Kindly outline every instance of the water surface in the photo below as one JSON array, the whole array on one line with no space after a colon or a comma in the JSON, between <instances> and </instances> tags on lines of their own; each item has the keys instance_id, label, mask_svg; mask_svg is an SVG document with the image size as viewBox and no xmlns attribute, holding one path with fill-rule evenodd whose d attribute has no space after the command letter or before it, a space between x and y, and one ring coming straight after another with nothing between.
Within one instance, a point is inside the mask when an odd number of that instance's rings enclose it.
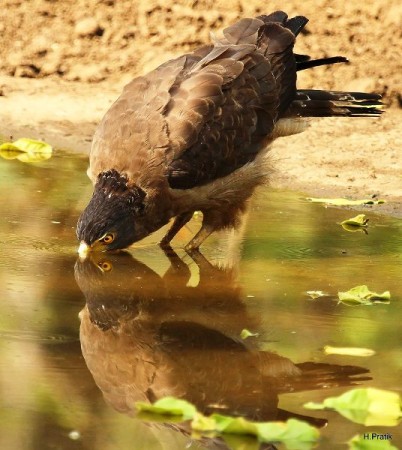
<instances>
[{"instance_id":1,"label":"water surface","mask_svg":"<svg viewBox=\"0 0 402 450\"><path fill-rule=\"evenodd\" d=\"M318 449L347 448L342 444L357 433L372 432L392 432L394 446L402 442L402 434L399 428L375 427L365 428L328 411L310 411L303 408L305 402L340 394L357 384L401 391L402 367L401 331L402 295L402 221L375 214L375 210L367 208L369 234L343 231L339 223L357 212L309 203L298 193L261 190L253 202L243 235L222 234L211 237L202 248L203 254L192 258L181 249L199 227L201 217L196 217L174 242L176 253L165 255L156 244L164 232L157 233L131 248L128 254L96 256L83 262L77 261L74 227L79 214L93 191L85 174L87 160L63 153L43 163L30 165L14 160L0 160L1 215L0 298L0 381L1 395L0 448L9 449L211 449L230 448L220 439L193 440L185 424L146 423L135 417L135 400L153 400L168 395L187 398L205 413L218 411L263 421L299 417L321 428L322 439ZM337 293L360 284L367 284L372 291L391 291L391 303L352 307L338 303ZM324 355L323 346L364 347L377 351L370 358ZM240 334L244 327L259 335L242 341ZM321 290L326 296L313 300L306 291ZM257 448L251 440L246 448Z\"/></svg>"}]
</instances>

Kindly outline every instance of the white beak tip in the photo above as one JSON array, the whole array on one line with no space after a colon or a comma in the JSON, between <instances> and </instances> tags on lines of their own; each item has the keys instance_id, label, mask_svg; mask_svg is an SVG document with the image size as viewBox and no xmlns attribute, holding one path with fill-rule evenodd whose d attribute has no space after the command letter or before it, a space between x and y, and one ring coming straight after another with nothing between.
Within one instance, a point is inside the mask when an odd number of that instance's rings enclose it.
<instances>
[{"instance_id":1,"label":"white beak tip","mask_svg":"<svg viewBox=\"0 0 402 450\"><path fill-rule=\"evenodd\" d=\"M86 258L88 254L90 251L90 247L83 241L81 241L78 250L78 254L80 258Z\"/></svg>"}]
</instances>

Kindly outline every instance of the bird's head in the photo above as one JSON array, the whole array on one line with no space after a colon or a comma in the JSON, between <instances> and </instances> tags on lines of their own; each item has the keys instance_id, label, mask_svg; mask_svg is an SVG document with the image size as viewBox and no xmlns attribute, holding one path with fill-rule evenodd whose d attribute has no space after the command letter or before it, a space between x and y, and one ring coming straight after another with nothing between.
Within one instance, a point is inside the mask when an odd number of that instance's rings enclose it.
<instances>
[{"instance_id":1,"label":"bird's head","mask_svg":"<svg viewBox=\"0 0 402 450\"><path fill-rule=\"evenodd\" d=\"M100 173L97 180L91 200L79 218L76 231L77 236L80 242L79 252L80 256L84 256L91 251L97 251L114 250L126 248L134 242L144 237L148 234L139 224L144 211L144 204L145 192L138 186L129 184L127 176L121 174L114 169Z\"/></svg>"}]
</instances>

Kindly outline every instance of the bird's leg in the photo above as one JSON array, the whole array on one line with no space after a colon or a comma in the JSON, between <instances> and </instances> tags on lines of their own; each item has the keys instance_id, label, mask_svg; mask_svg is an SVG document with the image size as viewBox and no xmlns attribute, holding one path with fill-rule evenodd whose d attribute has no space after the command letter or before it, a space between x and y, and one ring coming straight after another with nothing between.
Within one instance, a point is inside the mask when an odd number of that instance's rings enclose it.
<instances>
[{"instance_id":1,"label":"bird's leg","mask_svg":"<svg viewBox=\"0 0 402 450\"><path fill-rule=\"evenodd\" d=\"M187 222L191 219L193 215L193 211L190 212L184 213L183 213L175 217L174 221L172 225L163 238L160 243L161 248L168 248L170 243L170 242L174 237Z\"/></svg>"},{"instance_id":2,"label":"bird's leg","mask_svg":"<svg viewBox=\"0 0 402 450\"><path fill-rule=\"evenodd\" d=\"M205 239L209 237L212 232L225 228L229 226L233 226L235 216L233 211L237 212L237 208L232 211L231 209L213 209L202 211L203 215L203 220L201 228L198 232L189 243L185 246L185 250L192 255L193 252L198 251L199 246L203 243Z\"/></svg>"},{"instance_id":3,"label":"bird's leg","mask_svg":"<svg viewBox=\"0 0 402 450\"><path fill-rule=\"evenodd\" d=\"M193 238L185 247L186 252L190 253L191 254L198 251L199 247L204 241L205 239L209 237L211 233L215 231L216 227L213 226L209 224L205 224L205 221L204 221L201 228L198 232Z\"/></svg>"}]
</instances>

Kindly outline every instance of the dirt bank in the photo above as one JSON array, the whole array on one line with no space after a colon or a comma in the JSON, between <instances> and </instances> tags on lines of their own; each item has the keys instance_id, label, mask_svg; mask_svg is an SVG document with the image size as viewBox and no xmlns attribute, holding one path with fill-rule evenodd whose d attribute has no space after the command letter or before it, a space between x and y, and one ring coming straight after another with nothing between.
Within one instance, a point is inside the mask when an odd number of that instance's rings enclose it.
<instances>
[{"instance_id":1,"label":"dirt bank","mask_svg":"<svg viewBox=\"0 0 402 450\"><path fill-rule=\"evenodd\" d=\"M43 138L55 146L88 153L92 134L97 123L126 82L134 76L151 69L165 60L209 41L209 32L219 29L242 16L253 16L283 7L283 2L273 1L262 11L261 1L185 0L174 2L159 1L91 0L37 0L30 2L19 0L7 0L0 12L0 108L1 113L0 134L5 136ZM399 51L402 40L402 6L398 0L354 2L309 1L302 2L288 1L285 8L289 14L303 14L311 19L307 31L298 38L297 51L315 56L344 55L349 57L351 64L327 68L319 68L301 73L299 81L301 87L372 91L383 93L386 105L392 105L381 119L332 119L315 121L306 133L277 141L272 151L275 173L271 185L301 190L314 195L366 197L377 194L389 201L384 210L401 216L402 184L402 112L400 106L402 64Z\"/></svg>"}]
</instances>

